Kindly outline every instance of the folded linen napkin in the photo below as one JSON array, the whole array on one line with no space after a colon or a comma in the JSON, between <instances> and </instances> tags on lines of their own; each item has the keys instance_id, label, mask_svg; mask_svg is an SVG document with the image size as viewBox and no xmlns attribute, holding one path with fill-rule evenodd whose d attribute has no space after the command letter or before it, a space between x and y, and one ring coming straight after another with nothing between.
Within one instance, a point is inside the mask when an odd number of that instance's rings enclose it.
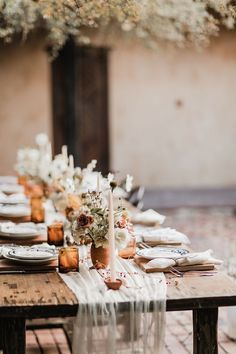
<instances>
[{"instance_id":1,"label":"folded linen napkin","mask_svg":"<svg viewBox=\"0 0 236 354\"><path fill-rule=\"evenodd\" d=\"M142 238L142 241L147 242L154 242L152 243L159 242L164 242L169 243L167 242L175 243L190 244L190 241L188 237L184 234L174 229L170 228L158 228L138 227L134 226L134 234Z\"/></svg>"},{"instance_id":2,"label":"folded linen napkin","mask_svg":"<svg viewBox=\"0 0 236 354\"><path fill-rule=\"evenodd\" d=\"M157 258L150 261L146 264L146 267L151 268L149 269L154 268L165 269L171 266L172 266L176 265L176 261L172 259L168 258Z\"/></svg>"},{"instance_id":3,"label":"folded linen napkin","mask_svg":"<svg viewBox=\"0 0 236 354\"><path fill-rule=\"evenodd\" d=\"M219 265L223 263L223 261L219 259L214 258L212 255L213 255L213 251L210 249L207 250L203 252L199 252L189 253L180 258L177 259L176 262L177 265L185 266L186 265L212 264Z\"/></svg>"},{"instance_id":4,"label":"folded linen napkin","mask_svg":"<svg viewBox=\"0 0 236 354\"><path fill-rule=\"evenodd\" d=\"M166 217L158 213L155 210L151 209L146 210L146 211L135 214L132 216L131 217L131 221L134 223L138 224L149 225L162 224L165 220Z\"/></svg>"}]
</instances>

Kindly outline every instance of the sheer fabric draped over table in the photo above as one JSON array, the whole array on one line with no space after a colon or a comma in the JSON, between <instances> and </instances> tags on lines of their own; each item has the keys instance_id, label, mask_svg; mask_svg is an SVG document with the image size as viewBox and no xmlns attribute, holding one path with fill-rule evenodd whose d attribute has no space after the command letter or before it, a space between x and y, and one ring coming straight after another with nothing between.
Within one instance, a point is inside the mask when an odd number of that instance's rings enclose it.
<instances>
[{"instance_id":1,"label":"sheer fabric draped over table","mask_svg":"<svg viewBox=\"0 0 236 354\"><path fill-rule=\"evenodd\" d=\"M123 279L123 284L118 291L108 290L103 280L103 272L98 273L95 269L89 269L89 264L83 263L79 273L72 273L61 276L65 282L75 294L79 302L79 308L76 320L74 325L73 348L73 354L101 353L105 354L122 353L145 353L149 354L156 353L161 353L164 339L164 323L166 299L166 280L163 273L153 274L146 274L139 269L133 262L119 258L117 261L117 266L118 276ZM86 246L80 247L80 254L86 254ZM124 304L129 304L128 308L124 312Z\"/></svg>"}]
</instances>

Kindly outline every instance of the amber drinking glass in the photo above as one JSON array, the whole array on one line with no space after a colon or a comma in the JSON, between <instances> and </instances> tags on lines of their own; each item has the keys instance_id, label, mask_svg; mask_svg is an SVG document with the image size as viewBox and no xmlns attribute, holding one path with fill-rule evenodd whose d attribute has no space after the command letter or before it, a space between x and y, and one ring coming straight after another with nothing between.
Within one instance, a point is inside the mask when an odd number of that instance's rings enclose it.
<instances>
[{"instance_id":1,"label":"amber drinking glass","mask_svg":"<svg viewBox=\"0 0 236 354\"><path fill-rule=\"evenodd\" d=\"M59 223L59 222L48 226L47 229L47 241L49 245L62 246L64 245L64 232L63 223Z\"/></svg>"},{"instance_id":2,"label":"amber drinking glass","mask_svg":"<svg viewBox=\"0 0 236 354\"><path fill-rule=\"evenodd\" d=\"M24 186L26 185L27 181L27 177L23 175L18 175L18 184Z\"/></svg>"},{"instance_id":3,"label":"amber drinking glass","mask_svg":"<svg viewBox=\"0 0 236 354\"><path fill-rule=\"evenodd\" d=\"M129 242L125 248L119 251L119 256L123 258L130 258L134 257L134 256L136 252L136 240L135 236L132 236Z\"/></svg>"},{"instance_id":4,"label":"amber drinking glass","mask_svg":"<svg viewBox=\"0 0 236 354\"><path fill-rule=\"evenodd\" d=\"M78 248L74 246L69 246L71 247L62 247L59 251L58 261L59 265L59 272L64 273L71 272L75 272L79 271L79 257Z\"/></svg>"},{"instance_id":5,"label":"amber drinking glass","mask_svg":"<svg viewBox=\"0 0 236 354\"><path fill-rule=\"evenodd\" d=\"M45 218L45 212L43 204L43 198L41 197L32 197L31 200L31 221L35 223L40 223L44 222Z\"/></svg>"}]
</instances>

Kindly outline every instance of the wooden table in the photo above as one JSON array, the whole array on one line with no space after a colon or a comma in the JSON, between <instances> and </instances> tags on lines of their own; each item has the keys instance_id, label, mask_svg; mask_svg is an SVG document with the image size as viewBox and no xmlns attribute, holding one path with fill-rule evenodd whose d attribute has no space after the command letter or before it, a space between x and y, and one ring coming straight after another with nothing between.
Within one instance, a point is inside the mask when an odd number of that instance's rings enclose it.
<instances>
[{"instance_id":1,"label":"wooden table","mask_svg":"<svg viewBox=\"0 0 236 354\"><path fill-rule=\"evenodd\" d=\"M21 354L25 353L25 319L52 317L75 316L78 308L78 302L75 296L62 280L57 273L45 273L43 274L16 274L0 275L0 347L4 348L4 354ZM236 305L236 285L230 278L220 273L213 276L203 277L189 276L182 278L173 278L168 280L167 305L167 311L172 311L193 310L193 316L194 354L203 354L217 353L217 330L218 308L222 306L232 306ZM126 303L123 310L128 309L128 303Z\"/></svg>"}]
</instances>

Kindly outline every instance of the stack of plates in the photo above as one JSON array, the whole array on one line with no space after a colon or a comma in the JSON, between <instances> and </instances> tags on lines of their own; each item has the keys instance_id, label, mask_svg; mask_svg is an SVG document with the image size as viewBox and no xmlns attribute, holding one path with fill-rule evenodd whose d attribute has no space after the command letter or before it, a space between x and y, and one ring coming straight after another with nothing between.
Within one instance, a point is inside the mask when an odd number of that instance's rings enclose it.
<instances>
[{"instance_id":1,"label":"stack of plates","mask_svg":"<svg viewBox=\"0 0 236 354\"><path fill-rule=\"evenodd\" d=\"M188 250L182 248L168 247L154 247L152 248L148 248L140 250L137 251L137 255L146 259L151 260L157 258L161 258L176 259L181 258L189 252Z\"/></svg>"},{"instance_id":2,"label":"stack of plates","mask_svg":"<svg viewBox=\"0 0 236 354\"><path fill-rule=\"evenodd\" d=\"M7 194L22 193L24 193L24 187L20 185L14 184L0 184L0 191Z\"/></svg>"},{"instance_id":3,"label":"stack of plates","mask_svg":"<svg viewBox=\"0 0 236 354\"><path fill-rule=\"evenodd\" d=\"M4 258L10 261L15 263L26 264L38 265L47 264L56 259L57 257L54 251L50 250L43 250L35 248L25 248L22 247L18 248L10 249L3 253Z\"/></svg>"},{"instance_id":4,"label":"stack of plates","mask_svg":"<svg viewBox=\"0 0 236 354\"><path fill-rule=\"evenodd\" d=\"M4 193L0 192L0 203L3 204L29 204L29 200L23 193L19 193L8 195L7 195Z\"/></svg>"},{"instance_id":5,"label":"stack of plates","mask_svg":"<svg viewBox=\"0 0 236 354\"><path fill-rule=\"evenodd\" d=\"M7 222L5 223L1 223L0 226L0 236L9 238L18 239L31 239L36 237L40 234L39 230L35 227L27 226L27 223L20 225L22 224L15 224L11 222Z\"/></svg>"},{"instance_id":6,"label":"stack of plates","mask_svg":"<svg viewBox=\"0 0 236 354\"><path fill-rule=\"evenodd\" d=\"M14 217L23 217L30 216L31 214L31 210L29 206L23 205L4 205L0 204L0 216L3 217Z\"/></svg>"}]
</instances>

